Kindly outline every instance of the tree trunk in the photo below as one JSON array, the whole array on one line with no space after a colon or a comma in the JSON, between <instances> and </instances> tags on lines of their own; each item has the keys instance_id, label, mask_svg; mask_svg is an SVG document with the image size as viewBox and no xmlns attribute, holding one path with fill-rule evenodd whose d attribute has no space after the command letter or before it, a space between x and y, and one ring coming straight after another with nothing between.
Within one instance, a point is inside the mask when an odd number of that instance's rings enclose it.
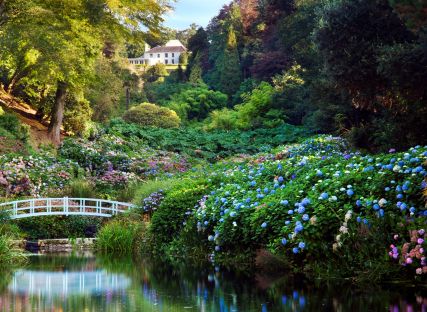
<instances>
[{"instance_id":1,"label":"tree trunk","mask_svg":"<svg viewBox=\"0 0 427 312\"><path fill-rule=\"evenodd\" d=\"M126 110L128 110L130 106L130 88L128 87L126 87Z\"/></svg>"},{"instance_id":2,"label":"tree trunk","mask_svg":"<svg viewBox=\"0 0 427 312\"><path fill-rule=\"evenodd\" d=\"M61 128L63 120L67 90L67 85L63 82L58 82L56 94L54 103L53 108L51 114L51 119L48 131L48 134L50 138L55 145L59 145L61 140L60 133Z\"/></svg>"}]
</instances>

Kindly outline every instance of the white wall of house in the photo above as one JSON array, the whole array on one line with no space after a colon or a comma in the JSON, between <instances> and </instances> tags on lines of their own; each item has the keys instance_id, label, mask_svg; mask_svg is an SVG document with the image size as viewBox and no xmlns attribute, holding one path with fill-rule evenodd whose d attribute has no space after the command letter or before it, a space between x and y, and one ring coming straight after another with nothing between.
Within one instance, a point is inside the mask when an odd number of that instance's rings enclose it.
<instances>
[{"instance_id":1,"label":"white wall of house","mask_svg":"<svg viewBox=\"0 0 427 312\"><path fill-rule=\"evenodd\" d=\"M160 63L168 65L174 65L172 64L178 65L179 63L179 58L181 53L174 52L170 52L166 53L163 52L159 53L146 53L144 54L144 58L147 62L147 64L151 66Z\"/></svg>"},{"instance_id":2,"label":"white wall of house","mask_svg":"<svg viewBox=\"0 0 427 312\"><path fill-rule=\"evenodd\" d=\"M131 65L141 65L146 64L150 66L160 63L167 65L178 65L180 56L183 52L150 52L150 47L146 44L146 52L143 56L136 58L129 58L128 60ZM169 47L181 47L185 48L179 40L171 40L162 48L166 49Z\"/></svg>"}]
</instances>

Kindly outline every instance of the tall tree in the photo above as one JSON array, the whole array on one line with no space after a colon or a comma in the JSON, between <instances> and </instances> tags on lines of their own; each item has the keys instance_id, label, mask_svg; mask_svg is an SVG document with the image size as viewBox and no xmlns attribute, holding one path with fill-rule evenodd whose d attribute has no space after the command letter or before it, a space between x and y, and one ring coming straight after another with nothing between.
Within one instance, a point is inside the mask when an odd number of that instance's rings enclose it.
<instances>
[{"instance_id":1,"label":"tall tree","mask_svg":"<svg viewBox=\"0 0 427 312\"><path fill-rule=\"evenodd\" d=\"M220 67L219 90L226 94L231 98L239 88L242 78L239 55L237 45L236 35L232 26L230 26L228 33L227 43L224 50L223 55L219 64Z\"/></svg>"},{"instance_id":2,"label":"tall tree","mask_svg":"<svg viewBox=\"0 0 427 312\"><path fill-rule=\"evenodd\" d=\"M144 0L131 1L123 0L37 0L25 1L25 6L11 6L15 3L21 4L21 0L16 1L0 0L0 18L6 30L0 32L0 40L8 45L0 53L8 52L6 62L2 62L1 67L8 69L9 89L12 93L19 82L30 76L55 89L55 100L51 108L51 123L49 129L49 134L55 144L60 142L60 130L62 124L67 94L81 91L93 75L95 60L101 52L110 57L115 49L113 44L130 36L143 25L147 28L149 32L156 33L162 20L162 14L169 8L167 0L148 1ZM14 53L13 45L20 47L19 53Z\"/></svg>"}]
</instances>

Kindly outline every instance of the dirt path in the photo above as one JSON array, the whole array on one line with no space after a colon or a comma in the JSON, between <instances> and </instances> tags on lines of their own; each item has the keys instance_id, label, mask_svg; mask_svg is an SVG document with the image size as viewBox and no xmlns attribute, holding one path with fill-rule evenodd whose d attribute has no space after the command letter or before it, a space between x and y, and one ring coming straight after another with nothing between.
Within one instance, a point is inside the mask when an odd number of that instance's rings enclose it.
<instances>
[{"instance_id":1,"label":"dirt path","mask_svg":"<svg viewBox=\"0 0 427 312\"><path fill-rule=\"evenodd\" d=\"M30 138L29 142L33 148L38 149L42 145L47 145L52 143L48 136L48 126L47 122L42 122L36 118L37 111L29 105L17 99L0 89L0 106L4 107L6 110L10 110L16 112L18 117L22 123L26 124L30 126ZM62 138L65 136L63 134Z\"/></svg>"}]
</instances>

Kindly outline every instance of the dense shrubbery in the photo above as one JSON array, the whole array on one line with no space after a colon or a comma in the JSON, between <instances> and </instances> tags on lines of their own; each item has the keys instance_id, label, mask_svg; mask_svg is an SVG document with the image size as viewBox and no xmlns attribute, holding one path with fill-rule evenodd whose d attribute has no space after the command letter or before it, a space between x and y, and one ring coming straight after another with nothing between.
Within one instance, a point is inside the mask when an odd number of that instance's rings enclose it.
<instances>
[{"instance_id":1,"label":"dense shrubbery","mask_svg":"<svg viewBox=\"0 0 427 312\"><path fill-rule=\"evenodd\" d=\"M62 189L68 181L76 175L79 167L77 163L69 160L58 160L54 157L50 155L42 155L16 156L12 154L0 155L0 163L1 167L0 174L0 195L8 197L17 196L39 196L50 189Z\"/></svg>"},{"instance_id":2,"label":"dense shrubbery","mask_svg":"<svg viewBox=\"0 0 427 312\"><path fill-rule=\"evenodd\" d=\"M92 237L100 227L103 221L102 219L94 217L93 218L85 216L51 216L47 217L43 217L29 218L13 221L14 224L18 225L26 239L50 239L69 238Z\"/></svg>"},{"instance_id":3,"label":"dense shrubbery","mask_svg":"<svg viewBox=\"0 0 427 312\"><path fill-rule=\"evenodd\" d=\"M180 123L180 119L174 111L167 108L158 106L154 104L148 103L144 103L137 106L131 108L122 116L125 121L137 124L141 126L150 127L150 126L162 128L174 128L179 127Z\"/></svg>"},{"instance_id":4,"label":"dense shrubbery","mask_svg":"<svg viewBox=\"0 0 427 312\"><path fill-rule=\"evenodd\" d=\"M151 220L150 230L151 238L156 250L166 251L169 243L178 238L178 233L184 228L185 224L186 216L191 213L191 209L196 205L201 197L207 192L209 181L202 179L190 179L186 180L182 180L180 184L166 192L165 197L160 203Z\"/></svg>"},{"instance_id":5,"label":"dense shrubbery","mask_svg":"<svg viewBox=\"0 0 427 312\"><path fill-rule=\"evenodd\" d=\"M427 213L422 194L427 185L425 181L426 171L423 164L427 159L427 148L414 148L405 153L394 153L371 156L350 151L344 140L330 137L320 137L279 150L272 154L263 154L249 159L240 164L224 164L206 171L191 173L194 177L205 176L201 182L174 187L167 192L153 216L151 230L156 236L153 242L156 250L162 250L171 256L185 256L197 249L216 263L225 263L237 255L245 255L251 260L258 249L266 249L281 261L286 268L327 276L378 278L388 278L396 271L415 275L426 270L424 234ZM411 231L421 231L413 245L393 250L388 258L389 245L401 243L399 238L406 238ZM393 265L393 258L405 262L407 266Z\"/></svg>"},{"instance_id":6,"label":"dense shrubbery","mask_svg":"<svg viewBox=\"0 0 427 312\"><path fill-rule=\"evenodd\" d=\"M126 123L119 119L114 119L107 129L108 133L119 135L125 138L130 138L134 137L140 139L151 147L157 149L171 151L186 154L195 157L205 158L211 161L242 153L247 154L251 154L287 143L293 143L308 135L308 131L304 128L292 126L285 124L279 127L268 129L260 129L252 131L243 132L237 131L218 131L206 132L191 128L173 129L149 129Z\"/></svg>"},{"instance_id":7,"label":"dense shrubbery","mask_svg":"<svg viewBox=\"0 0 427 312\"><path fill-rule=\"evenodd\" d=\"M17 266L25 262L26 258L23 251L15 247L11 239L4 235L0 235L0 269L9 269L13 267Z\"/></svg>"},{"instance_id":8,"label":"dense shrubbery","mask_svg":"<svg viewBox=\"0 0 427 312\"><path fill-rule=\"evenodd\" d=\"M165 173L174 173L186 171L190 166L186 158L175 153L156 150L147 146L145 142L136 137L120 137L112 135L102 135L93 141L68 139L64 141L60 148L59 153L62 158L70 159L76 162L93 176L94 181L98 186L108 188L124 187L130 182ZM131 128L134 125L128 124Z\"/></svg>"},{"instance_id":9,"label":"dense shrubbery","mask_svg":"<svg viewBox=\"0 0 427 312\"><path fill-rule=\"evenodd\" d=\"M21 123L18 118L15 114L8 113L4 113L0 106L1 111L0 112L0 136L4 136L27 142L29 135L29 126Z\"/></svg>"},{"instance_id":10,"label":"dense shrubbery","mask_svg":"<svg viewBox=\"0 0 427 312\"><path fill-rule=\"evenodd\" d=\"M206 118L212 110L224 108L227 104L227 95L217 91L209 90L207 86L203 85L199 85L171 96L171 100L165 103L165 105L178 113L183 120L198 120L200 121Z\"/></svg>"}]
</instances>

